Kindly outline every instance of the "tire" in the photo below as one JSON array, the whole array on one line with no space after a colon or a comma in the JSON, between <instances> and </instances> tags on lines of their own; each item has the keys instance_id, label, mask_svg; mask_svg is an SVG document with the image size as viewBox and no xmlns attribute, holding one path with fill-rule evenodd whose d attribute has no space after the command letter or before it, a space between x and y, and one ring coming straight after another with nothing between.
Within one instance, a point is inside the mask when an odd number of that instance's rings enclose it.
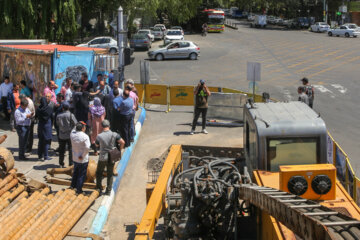
<instances>
[{"instance_id":1,"label":"tire","mask_svg":"<svg viewBox=\"0 0 360 240\"><path fill-rule=\"evenodd\" d=\"M345 35L345 37L349 38L350 37L349 33L346 32Z\"/></svg>"},{"instance_id":2,"label":"tire","mask_svg":"<svg viewBox=\"0 0 360 240\"><path fill-rule=\"evenodd\" d=\"M355 35L352 37L357 38L357 36Z\"/></svg>"},{"instance_id":3,"label":"tire","mask_svg":"<svg viewBox=\"0 0 360 240\"><path fill-rule=\"evenodd\" d=\"M197 60L197 54L196 53L192 53L189 55L189 59L192 60Z\"/></svg>"},{"instance_id":4,"label":"tire","mask_svg":"<svg viewBox=\"0 0 360 240\"><path fill-rule=\"evenodd\" d=\"M328 32L328 36L332 37L331 36L333 35L332 32Z\"/></svg>"},{"instance_id":5,"label":"tire","mask_svg":"<svg viewBox=\"0 0 360 240\"><path fill-rule=\"evenodd\" d=\"M116 54L117 52L118 51L114 48L111 48L109 51L110 54Z\"/></svg>"},{"instance_id":6,"label":"tire","mask_svg":"<svg viewBox=\"0 0 360 240\"><path fill-rule=\"evenodd\" d=\"M163 54L160 53L156 55L155 58L157 61L162 61L164 58Z\"/></svg>"},{"instance_id":7,"label":"tire","mask_svg":"<svg viewBox=\"0 0 360 240\"><path fill-rule=\"evenodd\" d=\"M318 33L320 33L319 27L317 30Z\"/></svg>"}]
</instances>

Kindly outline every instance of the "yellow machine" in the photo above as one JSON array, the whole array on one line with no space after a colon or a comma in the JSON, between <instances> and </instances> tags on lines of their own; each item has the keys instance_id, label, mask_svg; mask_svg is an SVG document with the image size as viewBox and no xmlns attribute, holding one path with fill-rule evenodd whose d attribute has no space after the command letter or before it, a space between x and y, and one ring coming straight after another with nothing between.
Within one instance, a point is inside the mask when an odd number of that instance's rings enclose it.
<instances>
[{"instance_id":1,"label":"yellow machine","mask_svg":"<svg viewBox=\"0 0 360 240\"><path fill-rule=\"evenodd\" d=\"M279 177L280 183L280 190L282 190L302 197L303 198L313 200L334 200L336 197L336 168L331 164L316 164L314 165L290 165L280 166L280 173Z\"/></svg>"}]
</instances>

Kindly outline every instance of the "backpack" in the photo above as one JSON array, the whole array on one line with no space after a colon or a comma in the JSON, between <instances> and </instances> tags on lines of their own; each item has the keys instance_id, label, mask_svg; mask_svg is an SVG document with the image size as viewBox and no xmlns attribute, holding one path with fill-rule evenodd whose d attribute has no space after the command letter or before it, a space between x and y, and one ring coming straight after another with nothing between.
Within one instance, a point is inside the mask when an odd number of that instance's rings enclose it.
<instances>
[{"instance_id":1,"label":"backpack","mask_svg":"<svg viewBox=\"0 0 360 240\"><path fill-rule=\"evenodd\" d=\"M306 87L306 92L305 90L306 95L310 98L308 99L312 99L314 94L313 91L313 86L309 85L308 86L304 86Z\"/></svg>"}]
</instances>

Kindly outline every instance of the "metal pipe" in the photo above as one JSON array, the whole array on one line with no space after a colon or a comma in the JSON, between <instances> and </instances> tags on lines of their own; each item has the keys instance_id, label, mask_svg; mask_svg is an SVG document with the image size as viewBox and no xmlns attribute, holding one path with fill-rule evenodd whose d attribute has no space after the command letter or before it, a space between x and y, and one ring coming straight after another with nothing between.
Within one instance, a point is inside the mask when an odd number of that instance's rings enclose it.
<instances>
[{"instance_id":1,"label":"metal pipe","mask_svg":"<svg viewBox=\"0 0 360 240\"><path fill-rule=\"evenodd\" d=\"M80 208L77 212L70 220L69 224L64 227L59 233L59 235L54 239L64 239L67 234L73 227L76 223L86 211L96 199L97 198L99 194L97 191L93 191L91 195L90 195L84 205L83 203Z\"/></svg>"},{"instance_id":2,"label":"metal pipe","mask_svg":"<svg viewBox=\"0 0 360 240\"><path fill-rule=\"evenodd\" d=\"M1 196L10 189L14 187L14 186L18 184L18 180L16 179L12 179L11 182L10 182L7 184L1 189L0 190L0 196Z\"/></svg>"},{"instance_id":3,"label":"metal pipe","mask_svg":"<svg viewBox=\"0 0 360 240\"><path fill-rule=\"evenodd\" d=\"M71 200L66 203L67 207L66 207L65 211L62 211L51 219L51 224L49 228L44 232L35 239L45 240L49 240L55 230L60 231L62 227L63 226L60 226L62 222L65 218L68 215L77 208L82 205L82 200L83 202L84 195L80 194L77 198L74 194L71 199Z\"/></svg>"},{"instance_id":4,"label":"metal pipe","mask_svg":"<svg viewBox=\"0 0 360 240\"><path fill-rule=\"evenodd\" d=\"M72 202L76 199L75 192L71 189L64 199L60 202L58 206L57 205L49 215L46 221L42 223L40 227L36 229L36 231L31 234L27 234L27 238L34 239L38 240L49 233L49 229L54 225L56 221L62 214L68 210Z\"/></svg>"},{"instance_id":5,"label":"metal pipe","mask_svg":"<svg viewBox=\"0 0 360 240\"><path fill-rule=\"evenodd\" d=\"M68 195L69 191L62 191L62 190L57 192L54 199L53 200L53 204L47 208L45 212L38 218L36 222L31 225L30 228L29 228L24 231L20 231L22 232L21 236L23 236L21 239L26 236L30 234L31 236L31 232L35 230L35 231L39 231L41 227L41 225L39 228L39 225L47 221L48 221L49 217L51 217L56 209L63 200Z\"/></svg>"}]
</instances>

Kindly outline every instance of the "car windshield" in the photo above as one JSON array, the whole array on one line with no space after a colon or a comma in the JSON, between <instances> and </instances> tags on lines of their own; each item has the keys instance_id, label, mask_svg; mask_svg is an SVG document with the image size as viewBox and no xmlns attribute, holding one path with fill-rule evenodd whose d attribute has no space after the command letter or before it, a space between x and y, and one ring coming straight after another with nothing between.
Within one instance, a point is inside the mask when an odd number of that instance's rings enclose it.
<instances>
[{"instance_id":1,"label":"car windshield","mask_svg":"<svg viewBox=\"0 0 360 240\"><path fill-rule=\"evenodd\" d=\"M350 25L347 26L351 29L355 29L359 27L358 26L354 24L352 24Z\"/></svg>"},{"instance_id":2,"label":"car windshield","mask_svg":"<svg viewBox=\"0 0 360 240\"><path fill-rule=\"evenodd\" d=\"M137 34L133 36L133 39L143 39L147 38L147 36L142 34Z\"/></svg>"},{"instance_id":3,"label":"car windshield","mask_svg":"<svg viewBox=\"0 0 360 240\"><path fill-rule=\"evenodd\" d=\"M168 30L167 35L182 35L180 31L169 31Z\"/></svg>"},{"instance_id":4,"label":"car windshield","mask_svg":"<svg viewBox=\"0 0 360 240\"><path fill-rule=\"evenodd\" d=\"M320 23L318 24L320 25L327 25L327 23L322 22Z\"/></svg>"},{"instance_id":5,"label":"car windshield","mask_svg":"<svg viewBox=\"0 0 360 240\"><path fill-rule=\"evenodd\" d=\"M155 27L154 26L153 31L161 31L161 28L157 27Z\"/></svg>"},{"instance_id":6,"label":"car windshield","mask_svg":"<svg viewBox=\"0 0 360 240\"><path fill-rule=\"evenodd\" d=\"M268 139L268 166L270 169L270 171L279 171L279 166L284 165L314 164L317 164L318 160L318 138L281 138L277 139Z\"/></svg>"}]
</instances>

